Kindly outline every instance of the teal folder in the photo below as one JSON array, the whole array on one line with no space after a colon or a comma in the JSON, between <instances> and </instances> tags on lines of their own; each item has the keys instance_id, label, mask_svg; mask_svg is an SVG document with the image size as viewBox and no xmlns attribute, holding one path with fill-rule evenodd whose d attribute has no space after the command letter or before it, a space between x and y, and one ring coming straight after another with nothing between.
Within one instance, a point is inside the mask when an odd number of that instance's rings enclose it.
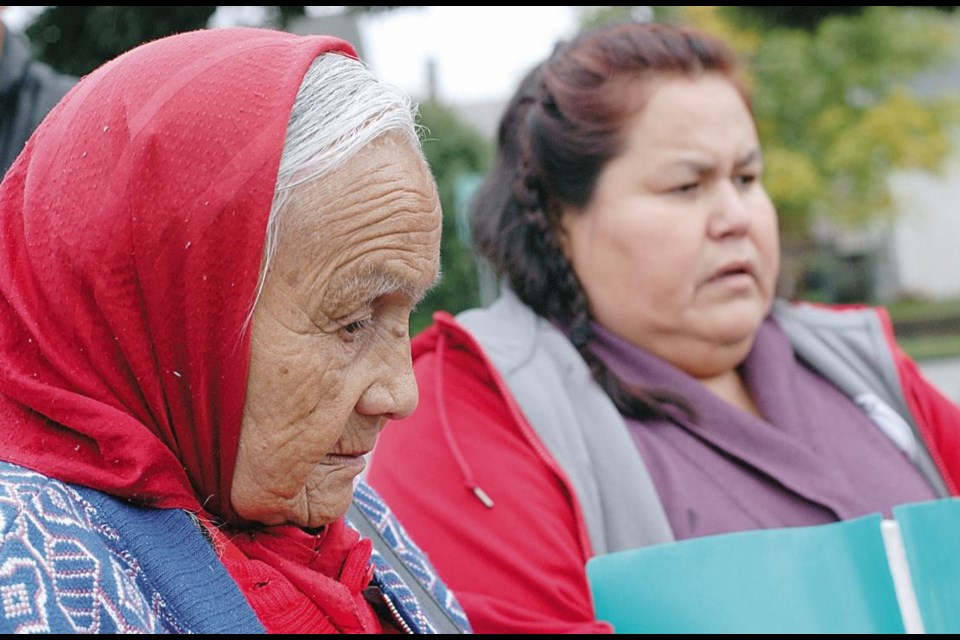
<instances>
[{"instance_id":1,"label":"teal folder","mask_svg":"<svg viewBox=\"0 0 960 640\"><path fill-rule=\"evenodd\" d=\"M587 573L598 619L609 621L619 633L897 633L906 631L960 632L960 500L943 500L894 508L895 521L883 525L879 514L822 526L752 531L699 538L595 557L587 563Z\"/></svg>"},{"instance_id":2,"label":"teal folder","mask_svg":"<svg viewBox=\"0 0 960 640\"><path fill-rule=\"evenodd\" d=\"M893 511L900 528L913 585L924 628L927 633L960 633L960 499L895 507Z\"/></svg>"}]
</instances>

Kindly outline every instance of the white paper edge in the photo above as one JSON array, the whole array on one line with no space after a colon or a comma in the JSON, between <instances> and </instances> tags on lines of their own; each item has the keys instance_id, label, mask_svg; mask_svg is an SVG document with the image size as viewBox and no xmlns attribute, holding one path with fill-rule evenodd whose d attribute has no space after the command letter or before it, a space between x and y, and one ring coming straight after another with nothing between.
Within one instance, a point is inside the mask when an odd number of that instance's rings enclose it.
<instances>
[{"instance_id":1,"label":"white paper edge","mask_svg":"<svg viewBox=\"0 0 960 640\"><path fill-rule=\"evenodd\" d=\"M884 519L881 524L881 530L887 557L904 626L905 632L909 634L921 634L925 633L923 624L898 523L894 520Z\"/></svg>"}]
</instances>

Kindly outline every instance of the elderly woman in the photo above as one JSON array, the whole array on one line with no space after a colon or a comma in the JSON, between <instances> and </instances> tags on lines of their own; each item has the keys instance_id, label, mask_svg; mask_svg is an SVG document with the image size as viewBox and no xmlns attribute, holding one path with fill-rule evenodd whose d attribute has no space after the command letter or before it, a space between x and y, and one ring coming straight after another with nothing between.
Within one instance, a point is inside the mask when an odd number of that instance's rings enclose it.
<instances>
[{"instance_id":1,"label":"elderly woman","mask_svg":"<svg viewBox=\"0 0 960 640\"><path fill-rule=\"evenodd\" d=\"M434 631L441 622L425 615L427 589L405 581L343 518L368 454L386 421L409 415L418 400L409 354L408 314L437 278L441 218L434 184L419 148L411 106L403 94L374 80L343 41L247 28L183 34L142 46L91 73L50 113L0 186L0 291L0 520L0 606L3 631L349 632ZM370 489L361 488L361 505L410 566L394 567L423 580L455 619L459 609Z\"/></svg>"},{"instance_id":2,"label":"elderly woman","mask_svg":"<svg viewBox=\"0 0 960 640\"><path fill-rule=\"evenodd\" d=\"M704 34L663 25L625 24L594 31L561 46L523 83L501 123L497 164L475 201L474 238L507 282L501 298L488 309L438 316L434 327L414 342L415 371L424 397L419 409L378 444L368 479L384 495L460 598L476 631L609 631L609 625L595 621L583 565L597 554L722 532L828 523L956 492L960 482L960 411L924 381L893 341L888 317L877 309L837 310L775 302L779 257L776 213L762 186L763 159L751 110L727 48ZM401 460L420 459L420 474L410 474Z\"/></svg>"}]
</instances>

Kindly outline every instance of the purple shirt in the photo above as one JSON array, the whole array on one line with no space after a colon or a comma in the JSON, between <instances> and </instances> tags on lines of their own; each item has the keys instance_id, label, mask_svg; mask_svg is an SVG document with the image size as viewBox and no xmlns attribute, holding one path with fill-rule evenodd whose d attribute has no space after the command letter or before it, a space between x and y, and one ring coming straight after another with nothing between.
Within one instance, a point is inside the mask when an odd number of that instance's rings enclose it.
<instances>
[{"instance_id":1,"label":"purple shirt","mask_svg":"<svg viewBox=\"0 0 960 640\"><path fill-rule=\"evenodd\" d=\"M642 387L668 389L685 397L699 416L697 424L680 417L675 421L627 421L627 426L649 470L677 539L752 529L815 525L880 512L889 517L894 505L936 498L935 492L911 462L845 394L796 359L788 339L772 317L761 325L753 348L739 370L764 420L720 399L691 376L596 325L595 351L625 382Z\"/></svg>"}]
</instances>

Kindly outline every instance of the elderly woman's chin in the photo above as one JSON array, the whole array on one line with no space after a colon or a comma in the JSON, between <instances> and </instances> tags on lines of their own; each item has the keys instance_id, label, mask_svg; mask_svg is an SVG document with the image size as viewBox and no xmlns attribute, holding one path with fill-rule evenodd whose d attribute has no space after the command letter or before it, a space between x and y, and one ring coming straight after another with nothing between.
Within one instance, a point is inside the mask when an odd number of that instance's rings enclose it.
<instances>
[{"instance_id":1,"label":"elderly woman's chin","mask_svg":"<svg viewBox=\"0 0 960 640\"><path fill-rule=\"evenodd\" d=\"M321 527L342 517L346 512L352 499L355 480L362 469L346 466L330 471L321 464L311 478L296 491L272 490L254 483L235 482L232 493L232 500L235 511L244 519L270 526L288 524L309 528Z\"/></svg>"}]
</instances>

